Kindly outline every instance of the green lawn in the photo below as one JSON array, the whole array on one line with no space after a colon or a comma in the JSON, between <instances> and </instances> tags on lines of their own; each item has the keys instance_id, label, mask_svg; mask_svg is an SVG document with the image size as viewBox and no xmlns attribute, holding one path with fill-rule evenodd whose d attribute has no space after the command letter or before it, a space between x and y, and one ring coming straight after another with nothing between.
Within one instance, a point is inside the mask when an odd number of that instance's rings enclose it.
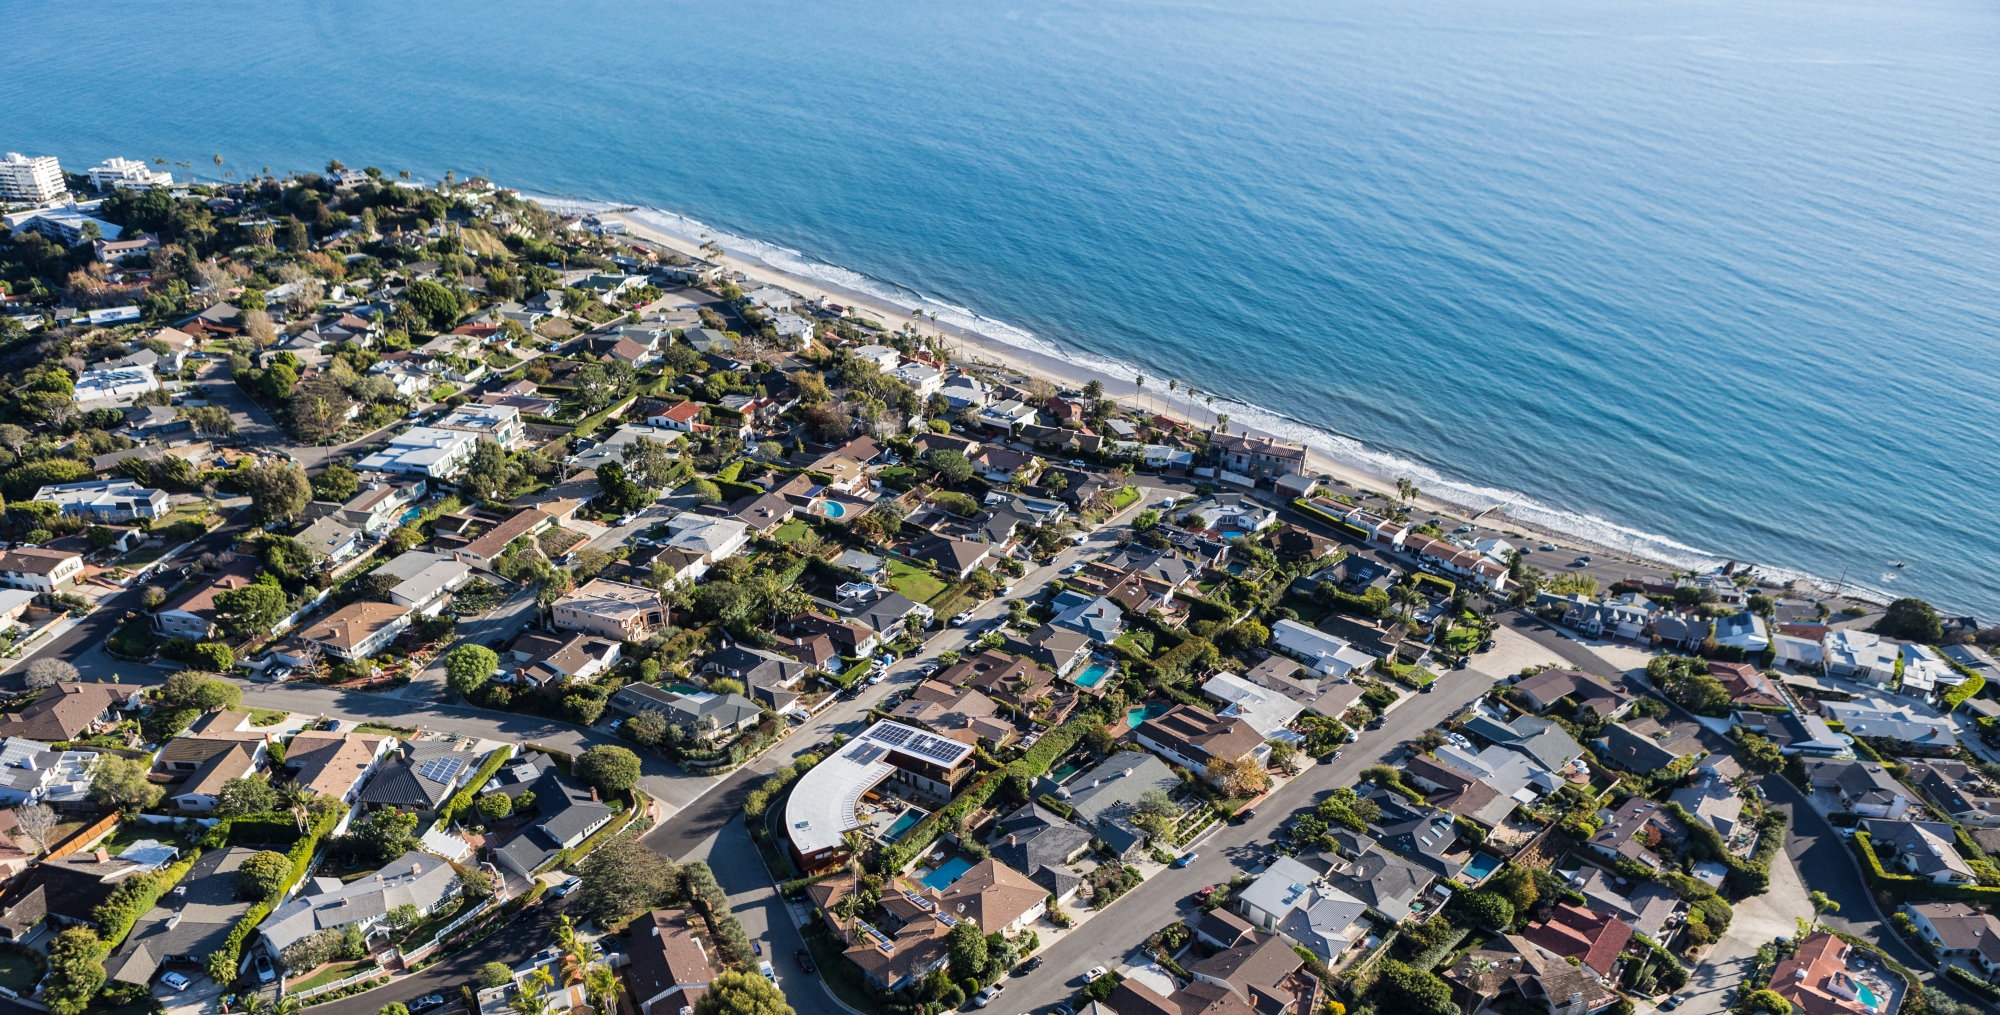
<instances>
[{"instance_id":1,"label":"green lawn","mask_svg":"<svg viewBox=\"0 0 2000 1015\"><path fill-rule=\"evenodd\" d=\"M802 538L810 531L810 527L803 520L794 518L780 525L773 534L773 538L779 542L789 544Z\"/></svg>"},{"instance_id":2,"label":"green lawn","mask_svg":"<svg viewBox=\"0 0 2000 1015\"><path fill-rule=\"evenodd\" d=\"M334 982L359 973L363 967L372 967L377 964L373 960L360 960L356 961L332 964L304 980L286 984L288 991L295 992Z\"/></svg>"},{"instance_id":3,"label":"green lawn","mask_svg":"<svg viewBox=\"0 0 2000 1015\"><path fill-rule=\"evenodd\" d=\"M1123 510L1137 501L1141 496L1140 492L1136 487L1127 485L1111 496L1111 505L1113 513Z\"/></svg>"},{"instance_id":4,"label":"green lawn","mask_svg":"<svg viewBox=\"0 0 2000 1015\"><path fill-rule=\"evenodd\" d=\"M886 565L891 577L891 585L898 592L916 603L927 603L945 590L945 583L928 572L898 560L889 560Z\"/></svg>"},{"instance_id":5,"label":"green lawn","mask_svg":"<svg viewBox=\"0 0 2000 1015\"><path fill-rule=\"evenodd\" d=\"M290 715L287 711L251 707L247 709L251 716L252 726L266 726L273 725L283 722Z\"/></svg>"}]
</instances>

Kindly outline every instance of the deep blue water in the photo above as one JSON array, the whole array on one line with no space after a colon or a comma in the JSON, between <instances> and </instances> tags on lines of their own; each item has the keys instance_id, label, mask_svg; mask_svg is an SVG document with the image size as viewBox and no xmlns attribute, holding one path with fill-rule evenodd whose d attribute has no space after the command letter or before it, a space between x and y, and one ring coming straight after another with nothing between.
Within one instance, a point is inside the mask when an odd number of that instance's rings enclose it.
<instances>
[{"instance_id":1,"label":"deep blue water","mask_svg":"<svg viewBox=\"0 0 2000 1015\"><path fill-rule=\"evenodd\" d=\"M1365 441L1348 455L1472 503L1505 498L1521 516L1623 546L1759 560L1996 614L1996 331L2000 12L1974 0L1581 3L1577 0L1281 3L627 3L4 4L10 46L0 148L60 155L73 170L113 155L194 160L206 170L315 169L331 157L439 178L447 167L534 191L652 204L976 311L1076 353L1128 363Z\"/></svg>"}]
</instances>

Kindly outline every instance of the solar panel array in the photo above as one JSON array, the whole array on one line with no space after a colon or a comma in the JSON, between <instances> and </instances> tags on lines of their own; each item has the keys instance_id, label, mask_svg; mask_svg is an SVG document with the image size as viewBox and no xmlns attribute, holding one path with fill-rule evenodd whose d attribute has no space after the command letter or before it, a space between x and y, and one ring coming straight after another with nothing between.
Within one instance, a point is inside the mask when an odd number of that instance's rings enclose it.
<instances>
[{"instance_id":1,"label":"solar panel array","mask_svg":"<svg viewBox=\"0 0 2000 1015\"><path fill-rule=\"evenodd\" d=\"M888 724L881 724L870 733L870 738L892 745L900 746L913 735L917 735L916 731L904 726Z\"/></svg>"},{"instance_id":2,"label":"solar panel array","mask_svg":"<svg viewBox=\"0 0 2000 1015\"><path fill-rule=\"evenodd\" d=\"M884 747L864 742L846 755L848 759L858 764L866 765L872 762L886 751Z\"/></svg>"},{"instance_id":3,"label":"solar panel array","mask_svg":"<svg viewBox=\"0 0 2000 1015\"><path fill-rule=\"evenodd\" d=\"M924 734L918 734L902 747L906 750L924 756L948 765L960 759L967 751L967 746L959 742Z\"/></svg>"},{"instance_id":4,"label":"solar panel array","mask_svg":"<svg viewBox=\"0 0 2000 1015\"><path fill-rule=\"evenodd\" d=\"M424 779L443 784L449 784L465 766L465 760L458 758L447 757L433 759L422 763L418 769L418 774Z\"/></svg>"}]
</instances>

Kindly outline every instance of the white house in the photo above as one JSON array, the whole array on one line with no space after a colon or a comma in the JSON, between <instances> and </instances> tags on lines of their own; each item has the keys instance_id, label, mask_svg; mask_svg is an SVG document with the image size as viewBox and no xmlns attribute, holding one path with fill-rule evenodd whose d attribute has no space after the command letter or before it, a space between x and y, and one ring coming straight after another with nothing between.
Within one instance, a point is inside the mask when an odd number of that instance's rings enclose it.
<instances>
[{"instance_id":1,"label":"white house","mask_svg":"<svg viewBox=\"0 0 2000 1015\"><path fill-rule=\"evenodd\" d=\"M1216 713L1220 717L1240 717L1268 739L1286 727L1304 708L1300 702L1282 693L1253 683L1229 672L1219 672L1202 685L1202 693L1220 706Z\"/></svg>"},{"instance_id":2,"label":"white house","mask_svg":"<svg viewBox=\"0 0 2000 1015\"><path fill-rule=\"evenodd\" d=\"M952 410L956 411L969 406L984 406L988 400L990 391L989 386L966 374L961 373L945 378L938 391L945 396Z\"/></svg>"},{"instance_id":3,"label":"white house","mask_svg":"<svg viewBox=\"0 0 2000 1015\"><path fill-rule=\"evenodd\" d=\"M58 159L52 156L26 157L16 152L7 152L0 160L0 201L39 203L55 200L66 192L65 181Z\"/></svg>"},{"instance_id":4,"label":"white house","mask_svg":"<svg viewBox=\"0 0 2000 1015\"><path fill-rule=\"evenodd\" d=\"M171 173L153 170L142 160L131 160L120 157L113 157L90 169L87 174L92 184L100 191L129 188L147 188L172 185Z\"/></svg>"},{"instance_id":5,"label":"white house","mask_svg":"<svg viewBox=\"0 0 2000 1015\"><path fill-rule=\"evenodd\" d=\"M773 316L770 323L782 341L790 348L797 349L802 348L813 340L814 332L812 323L804 317L789 313L780 313Z\"/></svg>"},{"instance_id":6,"label":"white house","mask_svg":"<svg viewBox=\"0 0 2000 1015\"><path fill-rule=\"evenodd\" d=\"M1740 648L1747 654L1753 656L1764 651L1770 645L1769 632L1763 617L1753 612L1745 611L1715 620L1714 637L1718 644Z\"/></svg>"},{"instance_id":7,"label":"white house","mask_svg":"<svg viewBox=\"0 0 2000 1015\"><path fill-rule=\"evenodd\" d=\"M1775 661L1777 665L1794 669L1804 669L1822 665L1825 659L1822 643L1810 639L1776 633L1772 637L1772 645L1775 650Z\"/></svg>"},{"instance_id":8,"label":"white house","mask_svg":"<svg viewBox=\"0 0 2000 1015\"><path fill-rule=\"evenodd\" d=\"M980 422L984 425L995 429L1010 430L1017 426L1032 422L1037 418L1038 410L1015 400L1009 399L987 406L980 415Z\"/></svg>"},{"instance_id":9,"label":"white house","mask_svg":"<svg viewBox=\"0 0 2000 1015\"><path fill-rule=\"evenodd\" d=\"M132 396L160 387L160 381L149 367L132 366L103 369L87 369L74 385L73 398L79 403Z\"/></svg>"},{"instance_id":10,"label":"white house","mask_svg":"<svg viewBox=\"0 0 2000 1015\"><path fill-rule=\"evenodd\" d=\"M438 479L454 477L467 466L476 448L478 435L470 431L424 427L415 427L389 439L388 447L361 460L355 468L403 474L419 474Z\"/></svg>"},{"instance_id":11,"label":"white house","mask_svg":"<svg viewBox=\"0 0 2000 1015\"><path fill-rule=\"evenodd\" d=\"M1828 633L1822 643L1827 674L1885 685L1893 678L1898 651L1893 644L1884 643L1880 637L1870 632L1848 629L1840 629Z\"/></svg>"},{"instance_id":12,"label":"white house","mask_svg":"<svg viewBox=\"0 0 2000 1015\"><path fill-rule=\"evenodd\" d=\"M739 552L748 542L748 525L736 519L686 512L667 522L670 534L664 545L702 555L711 563L725 559Z\"/></svg>"},{"instance_id":13,"label":"white house","mask_svg":"<svg viewBox=\"0 0 2000 1015\"><path fill-rule=\"evenodd\" d=\"M891 375L907 384L920 399L927 399L930 395L939 393L944 388L944 375L936 368L923 363L913 361L902 365L891 371Z\"/></svg>"},{"instance_id":14,"label":"white house","mask_svg":"<svg viewBox=\"0 0 2000 1015\"><path fill-rule=\"evenodd\" d=\"M139 518L157 519L169 511L169 496L163 491L145 488L128 479L114 479L42 486L33 500L60 505L62 513L83 516L97 522L124 522Z\"/></svg>"},{"instance_id":15,"label":"white house","mask_svg":"<svg viewBox=\"0 0 2000 1015\"><path fill-rule=\"evenodd\" d=\"M1323 675L1343 680L1357 669L1363 669L1372 664L1374 657L1353 647L1349 642L1293 620L1282 619L1271 626L1271 645Z\"/></svg>"},{"instance_id":16,"label":"white house","mask_svg":"<svg viewBox=\"0 0 2000 1015\"><path fill-rule=\"evenodd\" d=\"M894 370L901 358L900 353L894 348L872 344L859 347L851 351L855 358L875 363L884 372Z\"/></svg>"}]
</instances>

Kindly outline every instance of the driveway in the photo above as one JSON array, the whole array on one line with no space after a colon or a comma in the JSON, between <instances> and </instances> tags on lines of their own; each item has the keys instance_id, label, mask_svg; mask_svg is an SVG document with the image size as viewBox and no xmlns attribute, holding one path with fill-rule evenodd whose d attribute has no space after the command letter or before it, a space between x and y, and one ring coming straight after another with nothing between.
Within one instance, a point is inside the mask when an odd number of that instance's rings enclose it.
<instances>
[{"instance_id":1,"label":"driveway","mask_svg":"<svg viewBox=\"0 0 2000 1015\"><path fill-rule=\"evenodd\" d=\"M1770 891L1736 903L1729 931L1714 944L1702 963L1692 972L1680 1011L1688 1015L1714 1015L1727 1009L1727 994L1752 971L1759 947L1778 938L1789 938L1797 935L1796 917L1810 913L1808 889L1804 886L1788 849L1772 863Z\"/></svg>"}]
</instances>

